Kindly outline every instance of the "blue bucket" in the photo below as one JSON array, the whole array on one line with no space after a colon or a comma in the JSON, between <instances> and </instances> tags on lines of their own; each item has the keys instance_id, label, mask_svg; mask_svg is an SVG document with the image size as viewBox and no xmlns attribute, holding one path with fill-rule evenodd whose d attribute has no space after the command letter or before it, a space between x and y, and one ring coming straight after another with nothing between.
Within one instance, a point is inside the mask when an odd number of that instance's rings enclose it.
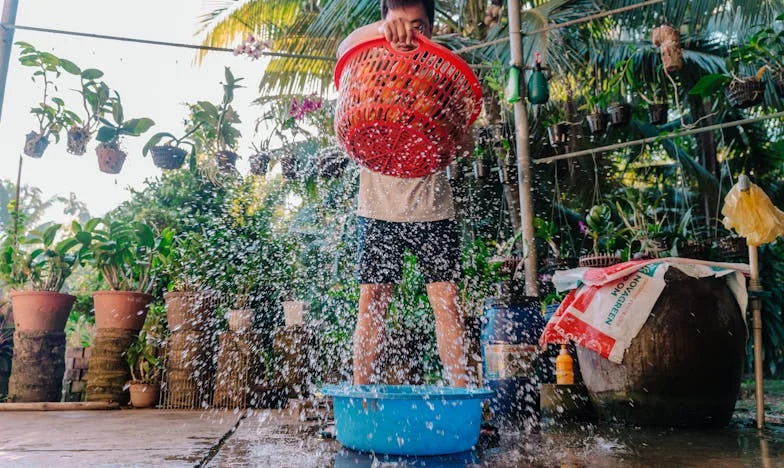
<instances>
[{"instance_id":1,"label":"blue bucket","mask_svg":"<svg viewBox=\"0 0 784 468\"><path fill-rule=\"evenodd\" d=\"M327 385L321 390L325 395L333 397L333 402L337 439L345 446L353 450L383 454L413 456L432 456L464 452L472 449L478 441L482 416L482 402L492 395L491 391L484 389L469 389L450 387L369 385L365 386Z\"/></svg>"}]
</instances>

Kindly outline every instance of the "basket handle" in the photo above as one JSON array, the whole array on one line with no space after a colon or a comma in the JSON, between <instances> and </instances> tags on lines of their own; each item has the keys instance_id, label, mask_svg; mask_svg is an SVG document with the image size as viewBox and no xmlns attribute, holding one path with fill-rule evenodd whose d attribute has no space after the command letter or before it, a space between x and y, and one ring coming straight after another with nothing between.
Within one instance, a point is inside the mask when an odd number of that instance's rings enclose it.
<instances>
[{"instance_id":1,"label":"basket handle","mask_svg":"<svg viewBox=\"0 0 784 468\"><path fill-rule=\"evenodd\" d=\"M413 44L413 49L409 51L402 51L397 49L392 46L391 42L387 41L385 35L379 35L377 39L384 39L383 43L385 48L394 54L405 56L412 55L418 51L422 42L429 42L426 36L415 30L413 32L414 37Z\"/></svg>"}]
</instances>

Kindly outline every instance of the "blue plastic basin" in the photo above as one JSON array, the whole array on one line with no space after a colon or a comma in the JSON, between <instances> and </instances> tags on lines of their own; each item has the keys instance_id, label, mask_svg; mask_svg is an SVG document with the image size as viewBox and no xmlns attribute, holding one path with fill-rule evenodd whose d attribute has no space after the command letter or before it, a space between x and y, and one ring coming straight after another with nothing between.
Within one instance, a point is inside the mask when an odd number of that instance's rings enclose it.
<instances>
[{"instance_id":1,"label":"blue plastic basin","mask_svg":"<svg viewBox=\"0 0 784 468\"><path fill-rule=\"evenodd\" d=\"M484 389L468 389L449 387L423 386L392 386L380 385L366 386L328 385L321 390L324 394L333 397L336 432L337 439L345 446L354 450L394 455L425 456L450 454L471 450L478 441L482 416L482 401L488 399L494 392Z\"/></svg>"}]
</instances>

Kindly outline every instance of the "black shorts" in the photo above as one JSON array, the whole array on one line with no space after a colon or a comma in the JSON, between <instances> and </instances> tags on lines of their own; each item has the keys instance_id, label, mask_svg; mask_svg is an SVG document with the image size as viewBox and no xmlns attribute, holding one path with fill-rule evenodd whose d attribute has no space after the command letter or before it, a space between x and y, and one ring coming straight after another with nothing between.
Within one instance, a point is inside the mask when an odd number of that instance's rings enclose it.
<instances>
[{"instance_id":1,"label":"black shorts","mask_svg":"<svg viewBox=\"0 0 784 468\"><path fill-rule=\"evenodd\" d=\"M426 283L445 282L458 282L461 276L461 256L458 227L454 220L446 220L430 222L391 222L358 216L358 280L360 284L376 284L397 283L401 282L404 251L408 250L416 256L419 269L424 276Z\"/></svg>"}]
</instances>

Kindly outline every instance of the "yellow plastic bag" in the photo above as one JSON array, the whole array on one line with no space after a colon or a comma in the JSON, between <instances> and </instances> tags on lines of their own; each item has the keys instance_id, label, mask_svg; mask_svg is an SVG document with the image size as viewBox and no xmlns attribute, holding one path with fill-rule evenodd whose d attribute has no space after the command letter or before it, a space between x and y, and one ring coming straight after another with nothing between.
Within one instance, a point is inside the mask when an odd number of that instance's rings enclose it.
<instances>
[{"instance_id":1,"label":"yellow plastic bag","mask_svg":"<svg viewBox=\"0 0 784 468\"><path fill-rule=\"evenodd\" d=\"M725 203L722 211L724 225L729 229L733 229L738 235L747 239L747 245L756 246L772 242L778 237L784 234L784 213L775 206L761 188L754 184L749 184L749 189L744 191L740 188L740 184L736 184L725 198Z\"/></svg>"}]
</instances>

